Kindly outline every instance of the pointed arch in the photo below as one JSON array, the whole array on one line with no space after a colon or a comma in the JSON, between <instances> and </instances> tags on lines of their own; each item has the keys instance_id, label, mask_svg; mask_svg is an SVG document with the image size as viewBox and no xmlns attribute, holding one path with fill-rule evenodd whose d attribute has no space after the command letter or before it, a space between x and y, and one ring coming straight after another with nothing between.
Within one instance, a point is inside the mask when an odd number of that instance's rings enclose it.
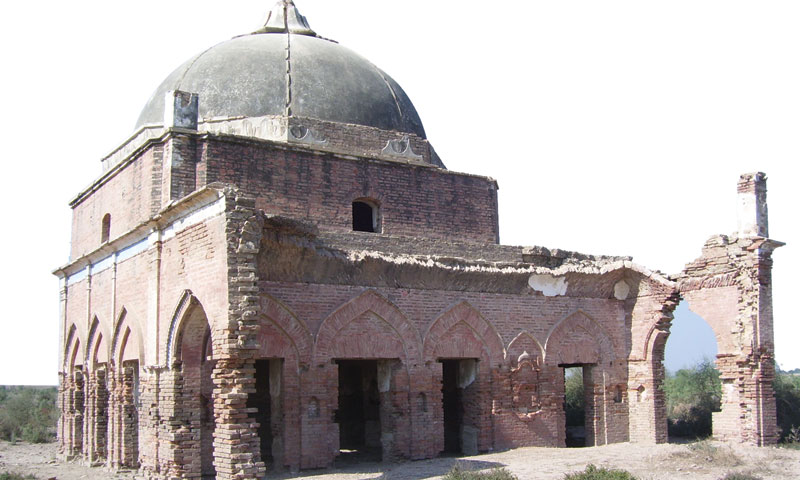
<instances>
[{"instance_id":1,"label":"pointed arch","mask_svg":"<svg viewBox=\"0 0 800 480\"><path fill-rule=\"evenodd\" d=\"M84 364L87 370L94 370L97 364L107 362L109 358L107 342L103 341L104 337L101 322L95 314L92 322L86 344Z\"/></svg>"},{"instance_id":2,"label":"pointed arch","mask_svg":"<svg viewBox=\"0 0 800 480\"><path fill-rule=\"evenodd\" d=\"M62 368L63 373L70 373L73 362L74 348L74 344L77 340L77 328L73 322L69 328L64 346Z\"/></svg>"},{"instance_id":3,"label":"pointed arch","mask_svg":"<svg viewBox=\"0 0 800 480\"><path fill-rule=\"evenodd\" d=\"M74 372L76 365L76 361L82 359L82 356L80 355L81 349L81 344L80 339L75 338L75 343L69 358L68 371L70 373ZM82 366L82 363L78 363L77 366Z\"/></svg>"},{"instance_id":4,"label":"pointed arch","mask_svg":"<svg viewBox=\"0 0 800 480\"><path fill-rule=\"evenodd\" d=\"M519 356L526 352L530 355L532 361L538 359L540 363L544 358L544 349L540 342L528 331L522 331L510 342L506 350L506 364L516 365Z\"/></svg>"},{"instance_id":5,"label":"pointed arch","mask_svg":"<svg viewBox=\"0 0 800 480\"><path fill-rule=\"evenodd\" d=\"M501 364L505 356L505 350L501 337L494 327L471 305L466 301L461 301L439 316L429 328L425 336L423 352L425 361L432 361L439 357L474 357L478 351L482 350L492 366ZM457 337L463 340L457 343L447 341L447 337ZM469 338L470 335L482 345L470 344ZM449 353L445 354L443 348L447 348ZM461 335L455 335L460 330ZM467 353L468 349L472 353Z\"/></svg>"},{"instance_id":6,"label":"pointed arch","mask_svg":"<svg viewBox=\"0 0 800 480\"><path fill-rule=\"evenodd\" d=\"M118 317L116 322L112 339L111 352L111 361L115 364L119 365L126 360L137 360L141 362L144 358L142 336L138 326L129 316L125 307L123 307Z\"/></svg>"},{"instance_id":7,"label":"pointed arch","mask_svg":"<svg viewBox=\"0 0 800 480\"><path fill-rule=\"evenodd\" d=\"M181 342L184 331L185 323L190 320L194 311L199 307L205 317L205 312L199 301L188 288L183 292L171 318L166 345L166 350L165 354L166 364L171 367L181 358Z\"/></svg>"},{"instance_id":8,"label":"pointed arch","mask_svg":"<svg viewBox=\"0 0 800 480\"><path fill-rule=\"evenodd\" d=\"M391 354L402 354L408 362L419 363L421 359L421 343L418 332L397 306L373 290L367 290L341 306L324 320L317 334L313 356L315 365L326 361L336 355L341 355L347 351L353 352L353 357L370 356L376 358L386 357L389 353L383 348L382 341L391 342L395 349ZM370 331L363 331L350 335L341 342L337 342L338 335L355 321L361 322Z\"/></svg>"},{"instance_id":9,"label":"pointed arch","mask_svg":"<svg viewBox=\"0 0 800 480\"><path fill-rule=\"evenodd\" d=\"M299 364L310 365L313 352L313 336L305 323L292 312L282 303L271 296L262 294L259 299L261 315L280 333L288 339L297 357ZM269 357L280 357L282 356L265 350L274 347L266 342L268 335L263 324L258 336L262 352Z\"/></svg>"},{"instance_id":10,"label":"pointed arch","mask_svg":"<svg viewBox=\"0 0 800 480\"><path fill-rule=\"evenodd\" d=\"M550 330L545 345L545 363L552 365L567 364L588 364L604 362L610 362L616 359L613 343L604 328L582 310L578 310L558 322Z\"/></svg>"}]
</instances>

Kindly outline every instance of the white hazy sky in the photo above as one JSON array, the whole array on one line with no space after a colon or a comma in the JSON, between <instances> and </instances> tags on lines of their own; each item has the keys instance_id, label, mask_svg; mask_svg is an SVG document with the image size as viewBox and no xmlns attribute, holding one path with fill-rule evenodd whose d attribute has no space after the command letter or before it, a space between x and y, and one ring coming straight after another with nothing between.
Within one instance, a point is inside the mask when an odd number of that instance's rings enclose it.
<instances>
[{"instance_id":1,"label":"white hazy sky","mask_svg":"<svg viewBox=\"0 0 800 480\"><path fill-rule=\"evenodd\" d=\"M540 245L600 254L631 255L640 264L674 274L698 255L707 236L736 230L735 186L740 173L764 170L769 176L770 236L790 244L774 253L774 296L777 360L783 368L800 367L798 314L791 304L795 281L792 271L800 271L798 160L800 156L800 1L679 0L663 1L453 1L297 0L298 7L319 34L336 40L371 60L398 81L415 103L431 141L449 169L493 176L499 183L501 242L508 244ZM50 272L67 261L71 215L67 201L100 174L100 159L130 135L141 108L165 76L190 56L214 44L261 27L273 0L45 1L7 2L0 18L2 166L6 199L2 204L3 315L0 319L0 384L51 384L57 381L58 284Z\"/></svg>"}]
</instances>

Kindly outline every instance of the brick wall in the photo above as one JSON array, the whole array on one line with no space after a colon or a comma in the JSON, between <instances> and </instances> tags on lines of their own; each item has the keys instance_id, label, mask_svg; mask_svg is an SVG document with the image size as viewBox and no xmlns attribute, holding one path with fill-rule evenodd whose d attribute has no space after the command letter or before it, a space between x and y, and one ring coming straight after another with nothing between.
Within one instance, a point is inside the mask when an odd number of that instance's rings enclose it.
<instances>
[{"instance_id":1,"label":"brick wall","mask_svg":"<svg viewBox=\"0 0 800 480\"><path fill-rule=\"evenodd\" d=\"M679 289L692 310L705 319L716 335L719 350L716 363L722 382L722 411L714 414L712 427L714 438L758 445L774 444L778 437L775 399L772 384L775 375L771 285L771 252L783 244L761 237L714 236L706 242L701 257L689 264L678 277ZM765 195L765 192L753 187L753 177L744 176L739 186L739 193ZM766 211L759 220L766 234ZM763 197L759 202L766 208Z\"/></svg>"},{"instance_id":2,"label":"brick wall","mask_svg":"<svg viewBox=\"0 0 800 480\"><path fill-rule=\"evenodd\" d=\"M161 192L160 174L163 146L155 145L135 157L126 166L107 178L99 180L89 192L76 198L71 204L73 213L70 257L76 259L100 247L102 220L105 214L111 214L110 234L108 238L113 239L127 232L139 224L148 220L161 206L161 197L154 198L154 192Z\"/></svg>"},{"instance_id":3,"label":"brick wall","mask_svg":"<svg viewBox=\"0 0 800 480\"><path fill-rule=\"evenodd\" d=\"M352 231L352 202L359 198L373 198L379 205L383 233L390 234L452 239L469 242L497 243L498 237L497 194L495 182L483 177L454 173L441 169L360 158L344 158L298 150L290 150L270 143L247 141L235 138L210 136L203 140L200 166L208 183L222 182L236 185L244 193L256 199L256 206L266 212L309 221L324 228L342 231Z\"/></svg>"}]
</instances>

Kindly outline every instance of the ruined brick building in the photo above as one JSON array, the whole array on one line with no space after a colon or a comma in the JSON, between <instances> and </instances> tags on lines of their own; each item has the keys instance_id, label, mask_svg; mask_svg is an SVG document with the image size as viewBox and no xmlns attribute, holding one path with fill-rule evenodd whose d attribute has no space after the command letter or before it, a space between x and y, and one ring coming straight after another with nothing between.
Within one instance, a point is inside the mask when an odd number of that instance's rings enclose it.
<instances>
[{"instance_id":1,"label":"ruined brick building","mask_svg":"<svg viewBox=\"0 0 800 480\"><path fill-rule=\"evenodd\" d=\"M713 417L715 437L759 445L776 442L771 294L771 252L781 244L768 238L765 175L743 175L738 183L740 224L736 235L711 237L699 258L675 276L651 271L623 257L593 256L553 249L500 245L495 180L448 170L432 148L410 99L389 76L345 47L317 35L289 0L275 6L262 30L226 41L189 60L165 80L144 107L134 135L103 160L103 174L74 198L70 262L55 271L61 280L60 457L120 468L138 468L144 478L260 478L273 469L326 467L342 454L414 459L532 445L565 446L564 367L583 367L586 445L667 440L662 361L673 309L682 298L711 325L717 337L724 392L723 409Z\"/></svg>"}]
</instances>

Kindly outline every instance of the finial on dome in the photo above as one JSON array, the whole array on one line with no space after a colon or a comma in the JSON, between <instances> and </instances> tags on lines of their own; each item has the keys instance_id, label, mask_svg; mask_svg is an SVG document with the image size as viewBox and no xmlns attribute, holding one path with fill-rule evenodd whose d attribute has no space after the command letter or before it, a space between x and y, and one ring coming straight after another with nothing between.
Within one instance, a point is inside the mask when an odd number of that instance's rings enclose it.
<instances>
[{"instance_id":1,"label":"finial on dome","mask_svg":"<svg viewBox=\"0 0 800 480\"><path fill-rule=\"evenodd\" d=\"M305 17L299 13L297 8L292 0L281 0L274 5L269 14L265 26L253 33L289 33L312 36L317 36L316 32L311 29Z\"/></svg>"}]
</instances>

